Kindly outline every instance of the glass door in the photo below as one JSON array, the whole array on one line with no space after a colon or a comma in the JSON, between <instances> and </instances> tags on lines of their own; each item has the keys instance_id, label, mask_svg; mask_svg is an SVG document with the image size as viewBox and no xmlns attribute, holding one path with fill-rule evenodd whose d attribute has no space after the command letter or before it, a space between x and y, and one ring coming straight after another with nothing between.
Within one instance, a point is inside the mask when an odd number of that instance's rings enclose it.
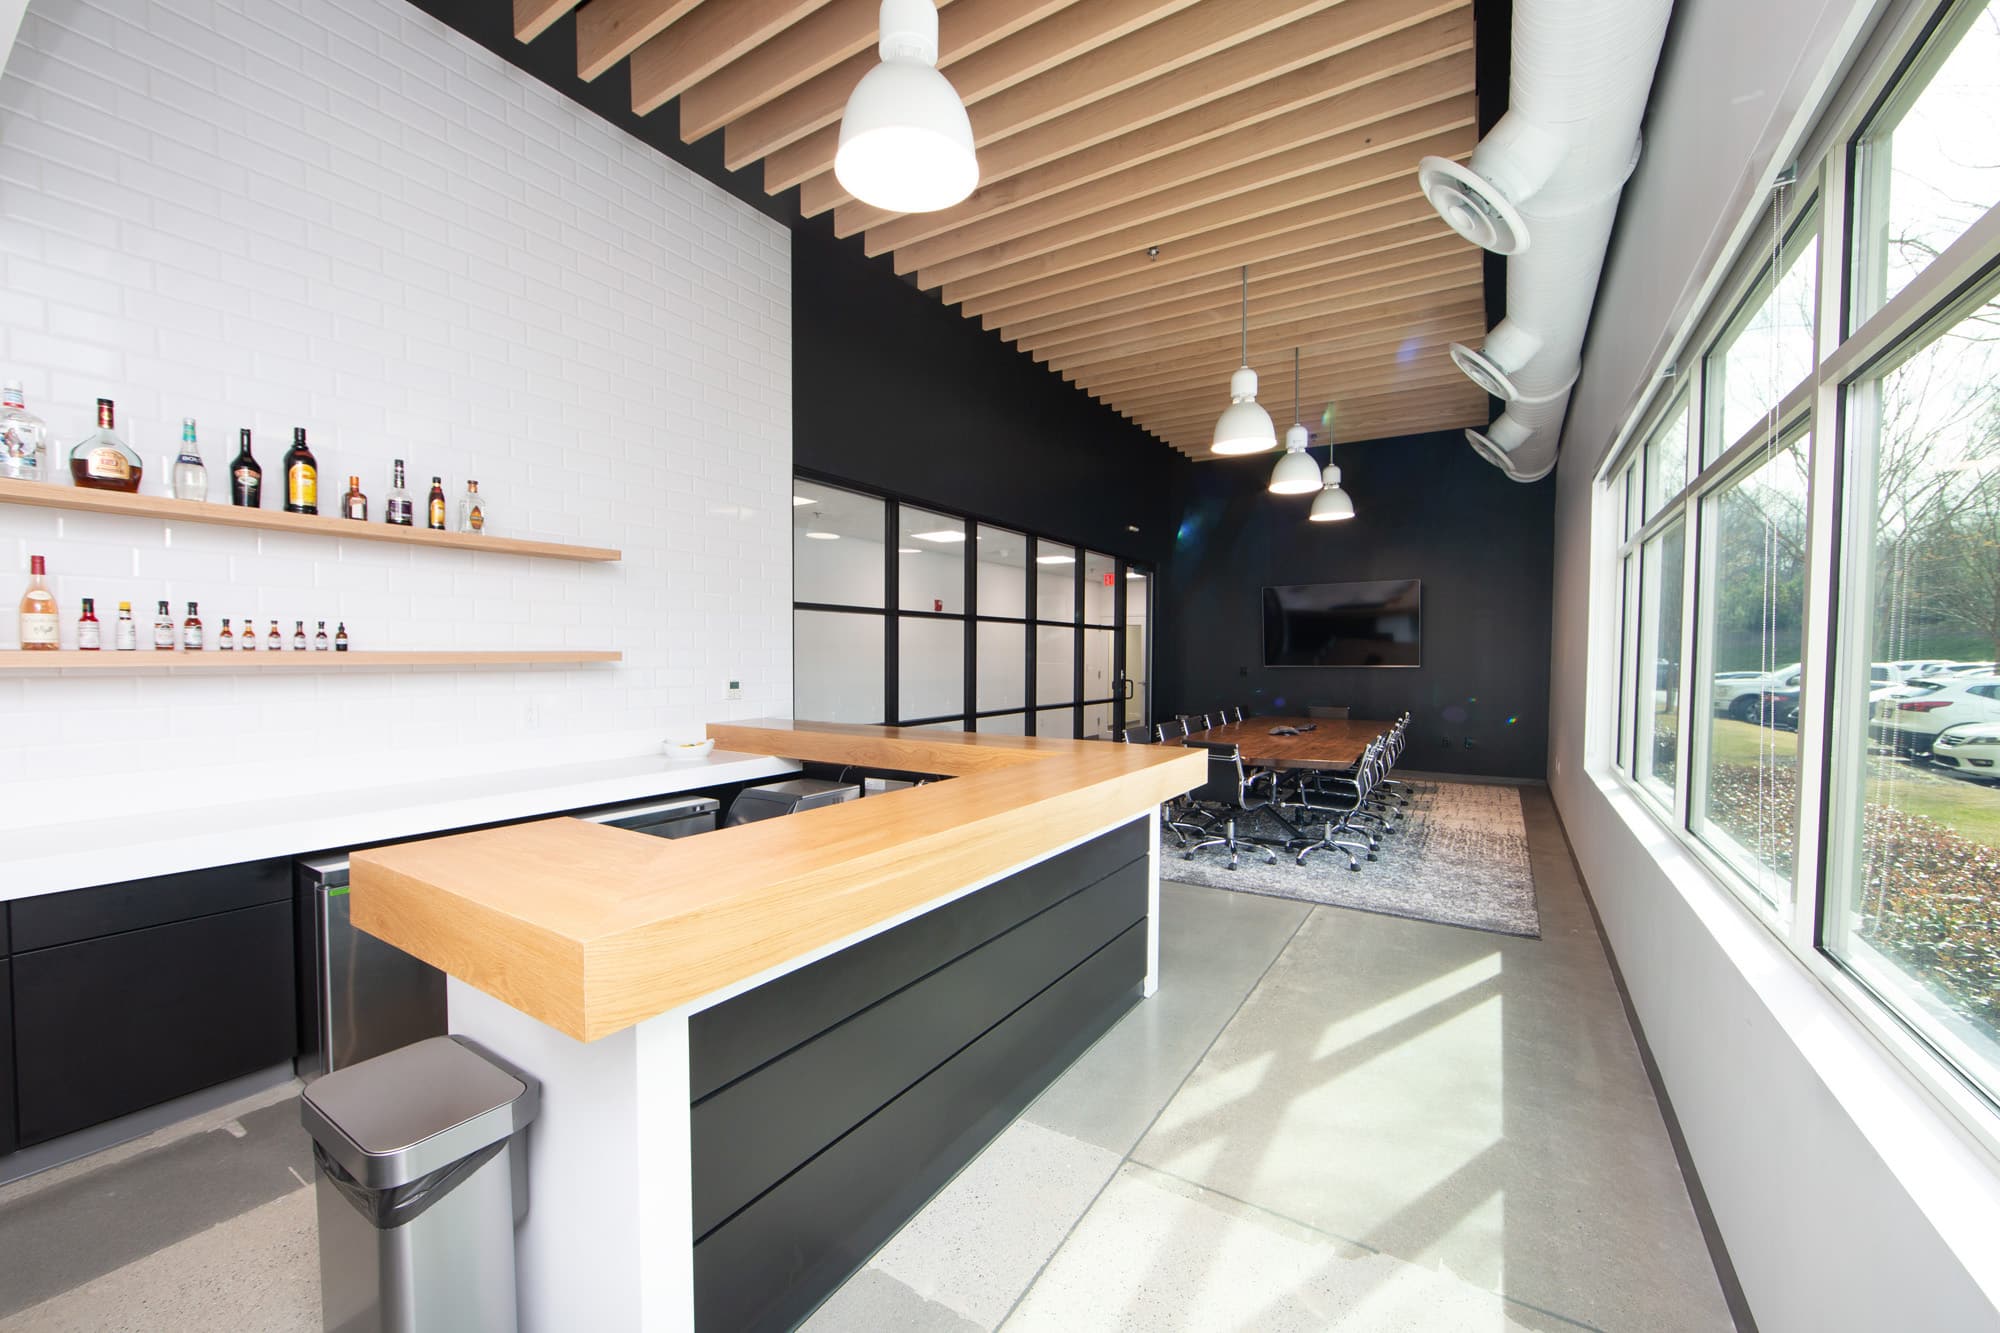
<instances>
[{"instance_id":1,"label":"glass door","mask_svg":"<svg viewBox=\"0 0 2000 1333\"><path fill-rule=\"evenodd\" d=\"M1150 727L1152 723L1150 704L1150 659L1149 644L1151 579L1147 572L1121 562L1116 704L1114 727L1119 730L1135 726Z\"/></svg>"}]
</instances>

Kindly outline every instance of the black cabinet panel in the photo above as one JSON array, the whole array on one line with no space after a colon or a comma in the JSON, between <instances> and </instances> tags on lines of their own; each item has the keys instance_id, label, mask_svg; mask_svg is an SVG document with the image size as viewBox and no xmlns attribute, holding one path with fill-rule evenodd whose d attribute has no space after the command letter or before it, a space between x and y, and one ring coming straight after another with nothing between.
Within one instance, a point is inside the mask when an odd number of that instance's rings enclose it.
<instances>
[{"instance_id":1,"label":"black cabinet panel","mask_svg":"<svg viewBox=\"0 0 2000 1333\"><path fill-rule=\"evenodd\" d=\"M1146 853L1146 821L1141 819L1025 869L996 884L690 1018L691 1091L695 1101L845 1019Z\"/></svg>"},{"instance_id":2,"label":"black cabinet panel","mask_svg":"<svg viewBox=\"0 0 2000 1333\"><path fill-rule=\"evenodd\" d=\"M696 1104L691 1128L698 1148L692 1161L694 1232L698 1238L961 1050L1147 913L1147 863L1137 860Z\"/></svg>"},{"instance_id":3,"label":"black cabinet panel","mask_svg":"<svg viewBox=\"0 0 2000 1333\"><path fill-rule=\"evenodd\" d=\"M11 903L0 903L0 958L4 958L12 953L10 928Z\"/></svg>"},{"instance_id":4,"label":"black cabinet panel","mask_svg":"<svg viewBox=\"0 0 2000 1333\"><path fill-rule=\"evenodd\" d=\"M298 1051L294 1010L293 911L289 895L276 902L16 955L12 961L20 1144L36 1143L288 1060Z\"/></svg>"},{"instance_id":5,"label":"black cabinet panel","mask_svg":"<svg viewBox=\"0 0 2000 1333\"><path fill-rule=\"evenodd\" d=\"M1145 968L1146 928L1138 922L1015 1013L695 1245L696 1328L710 1332L790 1328L841 1282L1137 999Z\"/></svg>"},{"instance_id":6,"label":"black cabinet panel","mask_svg":"<svg viewBox=\"0 0 2000 1333\"><path fill-rule=\"evenodd\" d=\"M173 874L15 900L11 905L13 946L18 953L289 899L291 893L291 863L286 860L267 860Z\"/></svg>"},{"instance_id":7,"label":"black cabinet panel","mask_svg":"<svg viewBox=\"0 0 2000 1333\"><path fill-rule=\"evenodd\" d=\"M13 1151L17 1144L14 1100L15 1094L13 1040L11 963L0 957L0 1154Z\"/></svg>"}]
</instances>

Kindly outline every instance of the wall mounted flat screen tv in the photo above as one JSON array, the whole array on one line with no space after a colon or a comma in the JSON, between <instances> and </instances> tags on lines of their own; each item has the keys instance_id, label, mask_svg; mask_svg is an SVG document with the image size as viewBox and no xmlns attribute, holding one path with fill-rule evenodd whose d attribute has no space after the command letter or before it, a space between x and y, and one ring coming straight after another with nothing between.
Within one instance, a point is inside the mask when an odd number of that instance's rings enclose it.
<instances>
[{"instance_id":1,"label":"wall mounted flat screen tv","mask_svg":"<svg viewBox=\"0 0 2000 1333\"><path fill-rule=\"evenodd\" d=\"M1264 662L1267 667L1418 667L1421 660L1421 580L1404 580L1267 586L1263 591Z\"/></svg>"}]
</instances>

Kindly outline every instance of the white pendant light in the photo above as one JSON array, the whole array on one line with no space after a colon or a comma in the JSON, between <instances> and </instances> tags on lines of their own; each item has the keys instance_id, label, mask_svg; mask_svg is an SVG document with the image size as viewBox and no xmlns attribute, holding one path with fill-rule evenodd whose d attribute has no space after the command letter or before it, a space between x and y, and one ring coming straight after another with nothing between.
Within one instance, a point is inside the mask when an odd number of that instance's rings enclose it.
<instances>
[{"instance_id":1,"label":"white pendant light","mask_svg":"<svg viewBox=\"0 0 2000 1333\"><path fill-rule=\"evenodd\" d=\"M1323 472L1323 488L1315 499L1308 517L1312 522L1332 522L1353 518L1355 511L1353 501L1340 485L1341 477L1340 469L1329 460Z\"/></svg>"},{"instance_id":2,"label":"white pendant light","mask_svg":"<svg viewBox=\"0 0 2000 1333\"><path fill-rule=\"evenodd\" d=\"M1232 374L1230 382L1231 405L1223 412L1216 425L1211 446L1212 453L1225 456L1246 455L1267 451L1277 446L1276 432L1268 412L1255 402L1259 379L1247 362L1247 265L1242 270L1242 311L1243 364Z\"/></svg>"},{"instance_id":3,"label":"white pendant light","mask_svg":"<svg viewBox=\"0 0 2000 1333\"><path fill-rule=\"evenodd\" d=\"M861 202L892 212L917 213L942 210L965 200L979 183L979 172L968 114L950 81L936 68L940 27L934 0L883 0L879 13L879 63L863 77L849 97L842 118L834 169L839 184Z\"/></svg>"},{"instance_id":4,"label":"white pendant light","mask_svg":"<svg viewBox=\"0 0 2000 1333\"><path fill-rule=\"evenodd\" d=\"M1269 492L1282 495L1305 494L1321 489L1322 479L1318 465L1306 451L1309 441L1309 433L1299 420L1298 401L1299 371L1299 352L1294 348L1295 422L1287 431L1285 441L1286 451L1277 462L1268 485Z\"/></svg>"}]
</instances>

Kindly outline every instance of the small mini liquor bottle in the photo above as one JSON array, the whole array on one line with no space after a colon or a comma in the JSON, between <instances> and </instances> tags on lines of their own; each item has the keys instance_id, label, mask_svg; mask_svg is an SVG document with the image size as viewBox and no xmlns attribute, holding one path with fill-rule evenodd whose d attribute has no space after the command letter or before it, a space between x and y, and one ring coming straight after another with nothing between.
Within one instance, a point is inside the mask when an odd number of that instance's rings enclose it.
<instances>
[{"instance_id":1,"label":"small mini liquor bottle","mask_svg":"<svg viewBox=\"0 0 2000 1333\"><path fill-rule=\"evenodd\" d=\"M345 652L349 650L349 637L343 622L338 622L333 649L338 652Z\"/></svg>"},{"instance_id":2,"label":"small mini liquor bottle","mask_svg":"<svg viewBox=\"0 0 2000 1333\"><path fill-rule=\"evenodd\" d=\"M42 555L31 556L31 574L28 586L19 603L19 627L21 647L25 649L54 651L59 648L59 625L56 598L47 590L45 559Z\"/></svg>"},{"instance_id":3,"label":"small mini liquor bottle","mask_svg":"<svg viewBox=\"0 0 2000 1333\"><path fill-rule=\"evenodd\" d=\"M114 628L114 648L119 651L135 651L137 647L137 635L136 626L129 601L122 601L118 604L119 610L119 618Z\"/></svg>"},{"instance_id":4,"label":"small mini liquor bottle","mask_svg":"<svg viewBox=\"0 0 2000 1333\"><path fill-rule=\"evenodd\" d=\"M41 418L27 410L19 383L9 383L0 397L0 477L33 481L42 479L44 445L46 438L46 425Z\"/></svg>"},{"instance_id":5,"label":"small mini liquor bottle","mask_svg":"<svg viewBox=\"0 0 2000 1333\"><path fill-rule=\"evenodd\" d=\"M204 628L198 613L198 604L191 601L187 603L187 615L182 628L182 645L186 650L199 651L204 648Z\"/></svg>"},{"instance_id":6,"label":"small mini liquor bottle","mask_svg":"<svg viewBox=\"0 0 2000 1333\"><path fill-rule=\"evenodd\" d=\"M326 651L330 649L331 643L323 620L317 622L317 628L313 645L315 651Z\"/></svg>"},{"instance_id":7,"label":"small mini liquor bottle","mask_svg":"<svg viewBox=\"0 0 2000 1333\"><path fill-rule=\"evenodd\" d=\"M408 527L413 526L413 502L406 488L404 461L396 458L393 468L392 486L385 501L385 521L392 525Z\"/></svg>"},{"instance_id":8,"label":"small mini liquor bottle","mask_svg":"<svg viewBox=\"0 0 2000 1333\"><path fill-rule=\"evenodd\" d=\"M242 622L243 628L238 636L239 650L244 651L256 651L259 646L259 637L254 626L254 620L250 618L244 618Z\"/></svg>"},{"instance_id":9,"label":"small mini liquor bottle","mask_svg":"<svg viewBox=\"0 0 2000 1333\"><path fill-rule=\"evenodd\" d=\"M283 642L278 622L272 619L266 641L268 649L272 651L283 651Z\"/></svg>"},{"instance_id":10,"label":"small mini liquor bottle","mask_svg":"<svg viewBox=\"0 0 2000 1333\"><path fill-rule=\"evenodd\" d=\"M218 651L231 651L235 648L234 637L229 618L223 618L218 637Z\"/></svg>"},{"instance_id":11,"label":"small mini liquor bottle","mask_svg":"<svg viewBox=\"0 0 2000 1333\"><path fill-rule=\"evenodd\" d=\"M317 515L317 470L316 461L306 441L306 431L302 426L294 429L293 444L284 456L285 500L284 508L289 512Z\"/></svg>"},{"instance_id":12,"label":"small mini liquor bottle","mask_svg":"<svg viewBox=\"0 0 2000 1333\"><path fill-rule=\"evenodd\" d=\"M161 599L157 604L157 611L153 627L153 647L157 650L173 650L177 647L175 627L167 601Z\"/></svg>"},{"instance_id":13,"label":"small mini liquor bottle","mask_svg":"<svg viewBox=\"0 0 2000 1333\"><path fill-rule=\"evenodd\" d=\"M295 629L292 642L292 648L296 651L305 651L308 646L307 637L302 620L295 622Z\"/></svg>"},{"instance_id":14,"label":"small mini liquor bottle","mask_svg":"<svg viewBox=\"0 0 2000 1333\"><path fill-rule=\"evenodd\" d=\"M479 533L484 529L486 518L484 502L478 491L477 480L468 480L466 493L460 500L458 516L458 531L466 533Z\"/></svg>"},{"instance_id":15,"label":"small mini liquor bottle","mask_svg":"<svg viewBox=\"0 0 2000 1333\"><path fill-rule=\"evenodd\" d=\"M187 501L205 501L208 497L208 473L200 455L196 437L196 421L192 418L185 418L183 424L182 446L172 468L171 485L175 498Z\"/></svg>"},{"instance_id":16,"label":"small mini liquor bottle","mask_svg":"<svg viewBox=\"0 0 2000 1333\"><path fill-rule=\"evenodd\" d=\"M350 475L348 489L343 499L343 519L366 522L368 505L367 498L360 488L358 476Z\"/></svg>"},{"instance_id":17,"label":"small mini liquor bottle","mask_svg":"<svg viewBox=\"0 0 2000 1333\"><path fill-rule=\"evenodd\" d=\"M77 646L78 650L93 651L101 650L101 623L94 612L94 599L90 598L81 598L82 608L77 627Z\"/></svg>"},{"instance_id":18,"label":"small mini liquor bottle","mask_svg":"<svg viewBox=\"0 0 2000 1333\"><path fill-rule=\"evenodd\" d=\"M430 490L427 508L427 525L430 529L442 531L446 529L447 509L440 476L434 476Z\"/></svg>"},{"instance_id":19,"label":"small mini liquor bottle","mask_svg":"<svg viewBox=\"0 0 2000 1333\"><path fill-rule=\"evenodd\" d=\"M262 469L252 454L252 431L248 428L241 428L239 434L239 453L231 464L231 502L237 507L261 508Z\"/></svg>"},{"instance_id":20,"label":"small mini liquor bottle","mask_svg":"<svg viewBox=\"0 0 2000 1333\"><path fill-rule=\"evenodd\" d=\"M115 406L112 400L100 398L97 402L97 427L70 450L70 469L74 484L82 487L138 493L144 467L142 456L117 434L115 427Z\"/></svg>"}]
</instances>

